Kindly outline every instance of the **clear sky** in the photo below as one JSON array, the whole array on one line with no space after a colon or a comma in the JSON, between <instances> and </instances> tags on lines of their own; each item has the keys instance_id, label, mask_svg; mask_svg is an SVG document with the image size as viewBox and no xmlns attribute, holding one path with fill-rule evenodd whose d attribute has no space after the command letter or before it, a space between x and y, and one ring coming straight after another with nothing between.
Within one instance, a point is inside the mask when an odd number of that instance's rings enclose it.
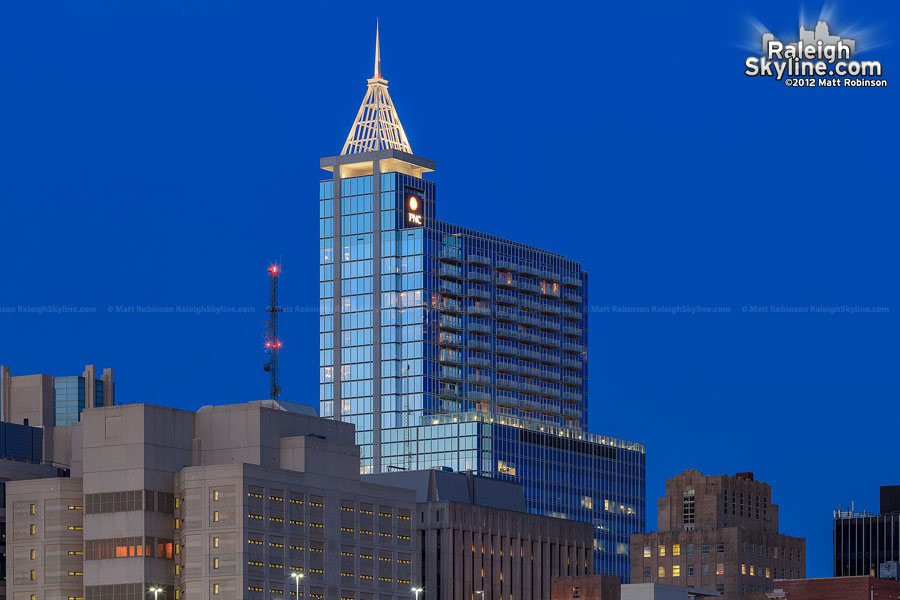
<instances>
[{"instance_id":1,"label":"clear sky","mask_svg":"<svg viewBox=\"0 0 900 600\"><path fill-rule=\"evenodd\" d=\"M877 511L878 485L900 482L897 455L898 358L898 101L897 2L858 0L835 6L832 30L855 29L871 49L860 57L883 61L888 89L800 89L742 75L744 59L759 39L750 22L756 18L779 36L796 34L800 4L770 0L753 2L477 3L126 2L3 3L0 12L0 308L0 359L16 373L80 374L85 363L115 368L118 400L188 407L263 398L267 391L261 335L270 260L283 261L282 304L297 308L283 317L283 398L313 404L317 398L317 189L319 156L338 154L371 75L375 18L381 17L383 71L415 153L435 160L439 218L559 252L581 261L590 274L590 398L592 431L643 441L647 447L648 528L656 528L655 503L668 476L691 467L713 474L751 471L772 485L784 533L808 537L808 574L831 574L831 512L842 502ZM121 306L249 306L256 312L235 314L142 314L115 312ZM754 305L888 307L879 314L744 313ZM729 307L720 314L620 313L610 307L678 306ZM17 306L95 307L96 313L56 315L19 314ZM811 26L822 5L807 4L803 9Z\"/></svg>"}]
</instances>

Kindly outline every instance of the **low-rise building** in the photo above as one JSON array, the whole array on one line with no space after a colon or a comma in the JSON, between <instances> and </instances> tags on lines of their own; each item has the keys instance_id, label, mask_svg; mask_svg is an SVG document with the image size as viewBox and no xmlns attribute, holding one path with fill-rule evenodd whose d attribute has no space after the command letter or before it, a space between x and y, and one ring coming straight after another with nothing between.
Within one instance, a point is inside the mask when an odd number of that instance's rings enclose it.
<instances>
[{"instance_id":1,"label":"low-rise building","mask_svg":"<svg viewBox=\"0 0 900 600\"><path fill-rule=\"evenodd\" d=\"M893 580L876 578L869 576L846 576L845 577L819 578L792 580L780 580L775 582L774 590L766 594L766 598L773 600L888 600L900 598L900 582Z\"/></svg>"},{"instance_id":2,"label":"low-rise building","mask_svg":"<svg viewBox=\"0 0 900 600\"><path fill-rule=\"evenodd\" d=\"M721 592L726 600L740 600L772 590L775 579L799 579L805 577L805 539L781 534L778 530L778 506L771 503L771 490L768 484L754 480L752 473L739 473L734 476L705 476L696 470L688 470L666 481L666 496L658 500L658 531L631 535L631 581L662 584Z\"/></svg>"},{"instance_id":3,"label":"low-rise building","mask_svg":"<svg viewBox=\"0 0 900 600\"><path fill-rule=\"evenodd\" d=\"M593 529L592 524L531 514L527 512L523 489L520 484L476 475L438 470L368 474L362 480L415 490L417 503L415 508L416 547L422 554L422 576L418 583L428 600L481 600L544 600L550 598L553 578L586 575L592 573Z\"/></svg>"},{"instance_id":4,"label":"low-rise building","mask_svg":"<svg viewBox=\"0 0 900 600\"><path fill-rule=\"evenodd\" d=\"M72 477L7 482L9 596L16 599L145 600L151 587L162 589L159 600L186 598L216 600L287 598L295 583L290 574L299 573L301 598L371 600L408 599L418 557L412 546L415 492L361 481L353 425L318 418L313 409L283 402L263 401L235 405L206 407L194 412L141 404L85 409L70 436Z\"/></svg>"}]
</instances>

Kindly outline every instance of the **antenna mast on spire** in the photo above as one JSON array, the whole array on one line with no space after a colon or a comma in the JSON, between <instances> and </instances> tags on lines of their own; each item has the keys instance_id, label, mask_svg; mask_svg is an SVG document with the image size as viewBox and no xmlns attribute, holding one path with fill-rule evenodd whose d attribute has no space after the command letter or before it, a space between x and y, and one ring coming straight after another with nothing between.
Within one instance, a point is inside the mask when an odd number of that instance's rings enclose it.
<instances>
[{"instance_id":1,"label":"antenna mast on spire","mask_svg":"<svg viewBox=\"0 0 900 600\"><path fill-rule=\"evenodd\" d=\"M280 265L274 264L268 268L270 288L270 297L269 306L265 311L270 314L266 321L265 350L270 357L263 367L265 371L269 373L269 391L271 399L278 400L281 392L279 376L279 355L282 344L278 334L278 314L283 311L278 305L278 282L281 271Z\"/></svg>"}]
</instances>

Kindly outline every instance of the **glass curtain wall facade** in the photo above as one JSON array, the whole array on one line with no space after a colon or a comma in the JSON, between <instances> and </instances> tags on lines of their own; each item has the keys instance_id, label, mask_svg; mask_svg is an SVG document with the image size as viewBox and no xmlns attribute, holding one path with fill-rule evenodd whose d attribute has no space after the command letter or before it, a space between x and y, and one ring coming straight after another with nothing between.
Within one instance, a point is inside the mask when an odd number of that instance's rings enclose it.
<instances>
[{"instance_id":1,"label":"glass curtain wall facade","mask_svg":"<svg viewBox=\"0 0 900 600\"><path fill-rule=\"evenodd\" d=\"M63 377L54 377L54 414L55 426L66 426L79 422L81 414L86 405L86 395L85 386L89 384L84 376L65 376ZM104 382L98 379L93 382L95 389L95 406L104 406Z\"/></svg>"},{"instance_id":2,"label":"glass curtain wall facade","mask_svg":"<svg viewBox=\"0 0 900 600\"><path fill-rule=\"evenodd\" d=\"M629 535L644 528L645 461L643 445L587 433L587 276L578 263L560 255L436 220L434 183L408 173L410 164L390 171L395 153L388 151L359 156L360 164L345 156L333 169L342 174L347 165L372 164L368 174L333 177L320 183L320 414L356 424L363 473L446 467L524 483L529 512L592 522L596 528L594 571L629 578Z\"/></svg>"}]
</instances>

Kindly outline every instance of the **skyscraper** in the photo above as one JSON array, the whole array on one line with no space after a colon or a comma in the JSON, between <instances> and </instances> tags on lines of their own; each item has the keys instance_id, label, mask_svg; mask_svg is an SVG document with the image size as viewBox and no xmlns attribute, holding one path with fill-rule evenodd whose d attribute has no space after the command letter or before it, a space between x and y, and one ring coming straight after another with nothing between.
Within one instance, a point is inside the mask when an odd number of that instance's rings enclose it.
<instances>
[{"instance_id":1,"label":"skyscraper","mask_svg":"<svg viewBox=\"0 0 900 600\"><path fill-rule=\"evenodd\" d=\"M639 444L587 432L587 275L578 263L558 254L437 220L436 184L424 178L436 163L414 154L381 73L380 50L376 36L375 68L362 104L340 155L321 159L321 167L333 175L320 183L320 399L321 415L356 424L363 473L446 467L523 483L529 512L590 522L595 526L594 571L629 578L629 535L644 527L645 479L644 447Z\"/></svg>"}]
</instances>

